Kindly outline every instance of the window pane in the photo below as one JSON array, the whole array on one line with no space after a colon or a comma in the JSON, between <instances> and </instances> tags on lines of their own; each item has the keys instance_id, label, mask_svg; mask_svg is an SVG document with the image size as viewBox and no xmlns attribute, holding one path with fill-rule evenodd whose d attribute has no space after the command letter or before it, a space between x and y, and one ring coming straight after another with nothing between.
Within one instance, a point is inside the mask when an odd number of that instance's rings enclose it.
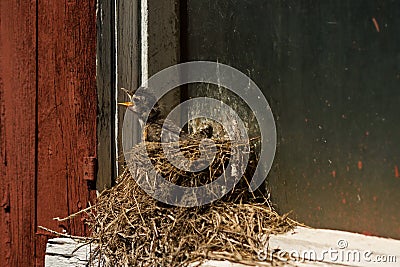
<instances>
[{"instance_id":1,"label":"window pane","mask_svg":"<svg viewBox=\"0 0 400 267\"><path fill-rule=\"evenodd\" d=\"M254 0L241 1L187 0L185 46L186 60L211 60L230 65L249 75L263 91L274 112L278 134L277 156L267 181L274 201L282 213L294 209L297 219L317 227L329 227L400 238L400 200L400 120L399 116L400 98L400 1L277 1ZM200 92L192 88L191 95L205 94L215 96L219 92L211 87Z\"/></svg>"}]
</instances>

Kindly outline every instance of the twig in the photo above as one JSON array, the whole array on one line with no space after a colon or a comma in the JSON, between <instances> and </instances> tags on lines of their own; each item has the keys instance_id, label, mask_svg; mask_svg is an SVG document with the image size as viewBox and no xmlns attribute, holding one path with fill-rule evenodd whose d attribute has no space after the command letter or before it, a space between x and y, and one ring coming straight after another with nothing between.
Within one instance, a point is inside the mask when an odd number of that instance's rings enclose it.
<instances>
[{"instance_id":1,"label":"twig","mask_svg":"<svg viewBox=\"0 0 400 267\"><path fill-rule=\"evenodd\" d=\"M68 234L61 233L50 229L42 226L38 226L38 228L46 231L53 234L64 237L75 239L81 240L85 240L86 241L91 239L95 240L99 240L96 238L88 237L76 236Z\"/></svg>"},{"instance_id":2,"label":"twig","mask_svg":"<svg viewBox=\"0 0 400 267\"><path fill-rule=\"evenodd\" d=\"M91 206L89 207L88 207L75 213L68 216L64 218L62 218L56 217L52 219L60 222L68 220L73 218L80 214L89 210L93 208L95 206Z\"/></svg>"}]
</instances>

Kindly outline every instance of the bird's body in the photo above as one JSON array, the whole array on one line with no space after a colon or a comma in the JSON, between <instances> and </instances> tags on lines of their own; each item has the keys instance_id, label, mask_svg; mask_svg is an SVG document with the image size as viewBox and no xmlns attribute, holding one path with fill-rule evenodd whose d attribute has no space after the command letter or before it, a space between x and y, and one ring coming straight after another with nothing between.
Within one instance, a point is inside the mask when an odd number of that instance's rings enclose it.
<instances>
[{"instance_id":1,"label":"bird's body","mask_svg":"<svg viewBox=\"0 0 400 267\"><path fill-rule=\"evenodd\" d=\"M133 95L126 90L124 90L128 95L131 100L129 102L119 103L122 105L127 106L130 111L134 112L137 116L142 129L142 141L153 142L161 142L161 136L163 130L164 132L163 141L170 141L182 139L196 139L211 138L212 134L212 127L209 125L199 131L195 135L191 135L185 132L170 120L163 117L161 110L154 96L149 89L141 88Z\"/></svg>"},{"instance_id":2,"label":"bird's body","mask_svg":"<svg viewBox=\"0 0 400 267\"><path fill-rule=\"evenodd\" d=\"M166 141L179 140L179 138L187 138L187 133L181 131L179 127L171 121L167 119L166 120L159 118L149 121L144 125L143 129L143 133L142 140L149 142L161 142L161 134L164 129L164 135L166 135L164 140Z\"/></svg>"}]
</instances>

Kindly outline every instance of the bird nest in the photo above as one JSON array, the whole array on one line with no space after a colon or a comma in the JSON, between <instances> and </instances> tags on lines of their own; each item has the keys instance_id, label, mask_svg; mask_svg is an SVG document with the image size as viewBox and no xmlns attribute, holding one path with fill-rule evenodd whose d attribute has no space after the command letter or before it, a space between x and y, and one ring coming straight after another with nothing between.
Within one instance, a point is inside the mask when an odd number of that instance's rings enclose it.
<instances>
[{"instance_id":1,"label":"bird nest","mask_svg":"<svg viewBox=\"0 0 400 267\"><path fill-rule=\"evenodd\" d=\"M224 172L234 147L243 146L243 144L226 141L215 141L216 155L209 167L197 172L182 171L168 162L160 143L142 143L135 146L129 154L131 155L127 163L128 168L119 176L115 186L101 193L96 204L90 212L89 221L94 239L98 240L99 245L92 255L92 260L99 259L107 266L185 266L194 262L201 262L206 259L229 260L254 265L258 262L257 253L267 247L269 234L283 233L293 228L296 223L285 215L281 216L271 208L269 201L261 192L252 193L248 192L248 181L246 177L252 178L257 162L254 152L250 153L246 171L239 182L222 198L206 205L191 207L182 207L164 204L146 193L152 187L143 190L144 181L151 180L149 169L146 162L150 158L152 165L165 179L174 184L189 187L199 186L211 183ZM179 148L187 158L194 159L199 158L199 142L181 141ZM256 150L255 141L250 146L252 152ZM143 149L147 149L147 155L143 154Z\"/></svg>"}]
</instances>

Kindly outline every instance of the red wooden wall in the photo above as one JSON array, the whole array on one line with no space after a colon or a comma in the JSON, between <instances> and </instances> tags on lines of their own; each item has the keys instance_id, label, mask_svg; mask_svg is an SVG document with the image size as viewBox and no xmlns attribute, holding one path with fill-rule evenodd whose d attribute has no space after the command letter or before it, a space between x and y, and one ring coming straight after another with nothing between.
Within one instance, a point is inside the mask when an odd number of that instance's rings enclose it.
<instances>
[{"instance_id":1,"label":"red wooden wall","mask_svg":"<svg viewBox=\"0 0 400 267\"><path fill-rule=\"evenodd\" d=\"M74 0L54 1L35 0L30 1L0 0L0 259L0 266L43 266L45 246L49 234L37 228L42 226L58 231L65 229L71 234L84 235L86 230L80 218L61 224L51 219L55 217L63 217L86 207L89 201L94 199L94 191L88 191L87 182L83 180L84 168L83 157L96 156L96 117L97 101L95 77L96 73L96 13L95 0L83 1Z\"/></svg>"}]
</instances>

